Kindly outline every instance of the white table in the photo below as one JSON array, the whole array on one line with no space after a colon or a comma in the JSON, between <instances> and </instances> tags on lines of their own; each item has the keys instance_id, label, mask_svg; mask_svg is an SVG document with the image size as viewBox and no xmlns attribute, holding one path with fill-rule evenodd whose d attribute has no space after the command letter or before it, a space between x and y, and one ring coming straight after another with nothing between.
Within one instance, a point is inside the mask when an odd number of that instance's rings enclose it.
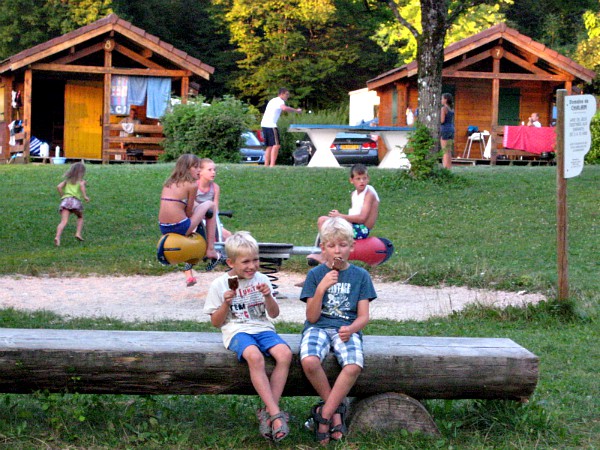
<instances>
[{"instance_id":1,"label":"white table","mask_svg":"<svg viewBox=\"0 0 600 450\"><path fill-rule=\"evenodd\" d=\"M383 168L410 168L410 163L403 151L403 149L408 141L408 134L415 128L408 127L366 126L332 125L316 124L291 124L288 129L289 132L306 132L316 149L308 165L310 167L341 167L331 152L330 147L336 136L339 132L344 132L380 135L383 140L388 151L378 167Z\"/></svg>"}]
</instances>

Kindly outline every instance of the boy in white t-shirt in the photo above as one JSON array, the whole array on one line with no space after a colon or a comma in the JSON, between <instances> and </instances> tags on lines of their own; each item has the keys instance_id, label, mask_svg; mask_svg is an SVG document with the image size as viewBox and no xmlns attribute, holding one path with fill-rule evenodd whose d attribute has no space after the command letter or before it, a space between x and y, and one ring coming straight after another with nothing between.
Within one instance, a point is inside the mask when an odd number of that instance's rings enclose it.
<instances>
[{"instance_id":1,"label":"boy in white t-shirt","mask_svg":"<svg viewBox=\"0 0 600 450\"><path fill-rule=\"evenodd\" d=\"M319 232L323 224L328 218L335 217L339 217L349 222L352 226L355 240L365 239L368 237L371 230L375 225L378 216L380 199L375 189L369 183L370 180L367 167L363 164L357 163L352 166L350 170L350 182L355 188L351 195L351 207L346 215L336 210L331 210L328 215L319 217L317 224ZM309 254L307 258L309 265L316 265L324 262L323 254Z\"/></svg>"},{"instance_id":2,"label":"boy in white t-shirt","mask_svg":"<svg viewBox=\"0 0 600 450\"><path fill-rule=\"evenodd\" d=\"M205 303L204 312L210 315L212 325L222 330L224 346L237 354L238 360L244 360L248 363L252 384L266 406L257 411L260 432L266 438L278 442L289 434L288 415L280 410L279 403L287 378L292 358L292 353L287 343L275 332L275 328L269 318L276 318L279 314L279 307L272 293L272 287L267 276L259 272L259 254L257 241L247 231L240 231L229 237L225 243L227 258L226 262L231 267L229 271L212 282ZM265 370L265 355L270 356L275 360L275 366L269 379Z\"/></svg>"}]
</instances>

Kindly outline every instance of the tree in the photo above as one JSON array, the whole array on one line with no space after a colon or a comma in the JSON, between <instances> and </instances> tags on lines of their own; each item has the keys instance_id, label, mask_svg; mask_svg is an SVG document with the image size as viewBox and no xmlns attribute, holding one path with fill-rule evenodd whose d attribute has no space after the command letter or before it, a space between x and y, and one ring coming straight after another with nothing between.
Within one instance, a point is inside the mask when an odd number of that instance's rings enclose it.
<instances>
[{"instance_id":1,"label":"tree","mask_svg":"<svg viewBox=\"0 0 600 450\"><path fill-rule=\"evenodd\" d=\"M231 90L237 71L236 62L241 56L230 42L230 35L224 18L226 11L223 7L211 0L172 0L168 2L161 0L113 0L113 6L116 14L164 41L212 66L216 69L210 80L202 84L201 91L206 98L222 97Z\"/></svg>"},{"instance_id":2,"label":"tree","mask_svg":"<svg viewBox=\"0 0 600 450\"><path fill-rule=\"evenodd\" d=\"M419 106L419 121L427 126L436 142L436 146L432 150L432 155L436 155L439 151L439 144L440 112L442 88L442 73L444 58L444 48L447 32L463 13L469 9L481 5L498 3L492 0L420 0L421 26L421 31L401 14L401 8L407 5L407 1L399 0L385 0L399 23L410 31L416 41L417 47Z\"/></svg>"},{"instance_id":3,"label":"tree","mask_svg":"<svg viewBox=\"0 0 600 450\"><path fill-rule=\"evenodd\" d=\"M340 103L348 101L347 91L364 87L367 80L378 73L382 65L391 63L392 59L370 39L379 21L381 9L367 8L363 0L266 0L258 2L254 0L217 0L226 5L228 12L226 16L232 39L243 56L238 62L239 71L235 86L240 96L257 105L261 105L276 92L277 88L284 86L292 90L291 104L300 103L307 109L337 107Z\"/></svg>"},{"instance_id":4,"label":"tree","mask_svg":"<svg viewBox=\"0 0 600 450\"><path fill-rule=\"evenodd\" d=\"M587 10L598 12L600 8L599 0L544 0L542 4L537 0L519 0L507 8L505 12L509 25L535 40L543 43L556 51L567 56L571 55L575 48L579 39L583 37L582 32L584 23L582 17L583 13Z\"/></svg>"},{"instance_id":5,"label":"tree","mask_svg":"<svg viewBox=\"0 0 600 450\"><path fill-rule=\"evenodd\" d=\"M445 46L459 41L490 27L504 20L503 8L513 0L501 0L492 5L482 4L467 10L452 23L446 34L445 41ZM373 38L384 50L397 53L398 57L398 63L405 64L414 61L417 55L417 41L410 29L406 28L392 16L387 20L381 21ZM403 6L399 6L399 13L421 33L421 9L420 0L408 0Z\"/></svg>"},{"instance_id":6,"label":"tree","mask_svg":"<svg viewBox=\"0 0 600 450\"><path fill-rule=\"evenodd\" d=\"M6 58L19 52L92 22L112 12L111 7L112 0L1 0L0 5L0 59Z\"/></svg>"}]
</instances>

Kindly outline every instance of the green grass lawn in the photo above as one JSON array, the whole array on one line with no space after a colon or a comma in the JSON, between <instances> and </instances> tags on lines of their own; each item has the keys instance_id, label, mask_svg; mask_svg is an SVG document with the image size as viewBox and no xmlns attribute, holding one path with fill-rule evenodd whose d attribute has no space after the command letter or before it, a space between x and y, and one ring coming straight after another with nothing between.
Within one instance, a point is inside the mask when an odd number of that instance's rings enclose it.
<instances>
[{"instance_id":1,"label":"green grass lawn","mask_svg":"<svg viewBox=\"0 0 600 450\"><path fill-rule=\"evenodd\" d=\"M421 285L449 284L546 293L552 301L534 307L501 311L475 308L448 318L417 322L373 322L365 332L369 334L509 337L540 356L540 382L529 404L497 401L425 401L443 435L438 439L396 434L357 436L338 448L596 448L600 447L600 329L598 322L600 251L600 167L585 167L581 176L568 181L570 301L560 304L552 300L556 291L556 178L555 167L456 167L454 181L441 184L400 180L395 171L370 169L372 182L382 198L380 217L374 234L394 241L396 253L385 265L371 269L371 274ZM0 275L66 276L77 274L161 274L175 269L158 264L154 251L158 240L157 213L161 186L173 165L88 165L88 192L92 202L86 205L83 244L74 239L74 221L64 230L61 248L54 247L53 238L59 218L57 186L66 167L33 165L0 167L0 191L3 213L0 228ZM39 394L28 396L3 394L0 412L0 448L265 448L252 416L257 397L197 396L155 396L147 397ZM222 189L221 209L234 210L234 218L224 219L229 230L249 229L260 242L284 242L302 246L314 243L316 218L333 208L347 210L351 188L346 170L281 167L269 170L257 166L219 165L217 179ZM115 321L95 320L68 321L47 313L26 314L0 310L0 327L116 328L189 331L209 329L207 324L168 322L127 325ZM292 434L279 448L310 448L316 446L301 425L313 398L285 398L284 405L292 414ZM285 270L307 271L303 256L284 262ZM300 332L299 325L283 324L279 332Z\"/></svg>"}]
</instances>

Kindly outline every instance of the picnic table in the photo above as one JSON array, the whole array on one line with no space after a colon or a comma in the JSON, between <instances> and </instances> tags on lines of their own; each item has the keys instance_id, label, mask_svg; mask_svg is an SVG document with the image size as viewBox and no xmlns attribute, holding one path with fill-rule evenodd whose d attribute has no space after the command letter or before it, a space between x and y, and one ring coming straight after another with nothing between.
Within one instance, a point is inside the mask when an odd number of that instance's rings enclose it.
<instances>
[{"instance_id":1,"label":"picnic table","mask_svg":"<svg viewBox=\"0 0 600 450\"><path fill-rule=\"evenodd\" d=\"M354 126L347 125L303 124L291 124L288 129L289 132L306 132L316 149L308 165L310 167L340 167L340 166L330 149L331 144L338 133L343 132L370 134L377 134L382 138L388 151L378 167L383 168L410 168L410 164L403 150L408 141L408 134L415 129L410 127L374 126L366 126L362 125Z\"/></svg>"}]
</instances>

